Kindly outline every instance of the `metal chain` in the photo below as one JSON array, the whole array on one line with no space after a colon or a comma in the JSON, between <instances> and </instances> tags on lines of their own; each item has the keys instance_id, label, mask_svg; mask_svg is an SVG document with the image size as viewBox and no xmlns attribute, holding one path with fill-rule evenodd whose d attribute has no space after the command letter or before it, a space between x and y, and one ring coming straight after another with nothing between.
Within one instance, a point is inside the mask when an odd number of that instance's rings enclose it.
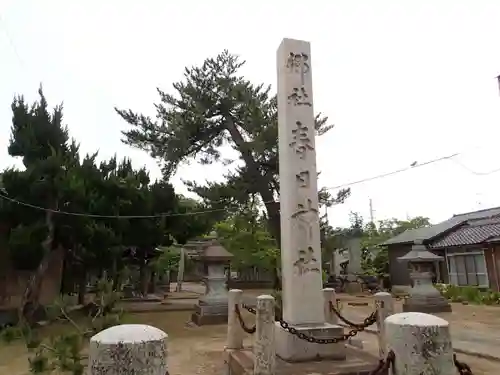
<instances>
[{"instance_id":1,"label":"metal chain","mask_svg":"<svg viewBox=\"0 0 500 375\"><path fill-rule=\"evenodd\" d=\"M235 311L236 315L241 327L246 333L250 334L254 334L256 331L256 325L255 325L252 327L247 327L244 321L242 315L241 317L241 312L238 304L235 304ZM243 306L251 312L248 307Z\"/></svg>"},{"instance_id":2,"label":"metal chain","mask_svg":"<svg viewBox=\"0 0 500 375\"><path fill-rule=\"evenodd\" d=\"M357 333L363 330L363 329L354 328L346 334L342 334L342 336L338 337L322 339L323 338L316 338L312 336L307 335L299 331L291 326L287 322L282 319L278 320L278 321L283 329L287 331L291 334L294 335L300 339L307 341L311 343L320 344L332 344L348 340L350 338L356 336Z\"/></svg>"},{"instance_id":3,"label":"metal chain","mask_svg":"<svg viewBox=\"0 0 500 375\"><path fill-rule=\"evenodd\" d=\"M243 304L242 303L242 307L246 309L249 312L254 315L256 314L256 309L253 308L247 305Z\"/></svg>"},{"instance_id":4,"label":"metal chain","mask_svg":"<svg viewBox=\"0 0 500 375\"><path fill-rule=\"evenodd\" d=\"M350 321L341 315L341 314L335 307L331 301L329 302L331 311L332 311L336 314L338 318L346 324L351 327L360 329L364 329L377 322L377 311L373 311L370 315L363 320L363 323L360 324Z\"/></svg>"},{"instance_id":5,"label":"metal chain","mask_svg":"<svg viewBox=\"0 0 500 375\"><path fill-rule=\"evenodd\" d=\"M457 370L460 375L473 375L473 373L470 367L464 362L458 361L455 353L453 356L453 358L454 364Z\"/></svg>"},{"instance_id":6,"label":"metal chain","mask_svg":"<svg viewBox=\"0 0 500 375\"><path fill-rule=\"evenodd\" d=\"M385 359L380 359L377 367L368 374L371 375L382 375L387 374L389 369L390 369L390 366L394 364L395 357L395 353L391 350L390 350L387 355Z\"/></svg>"}]
</instances>

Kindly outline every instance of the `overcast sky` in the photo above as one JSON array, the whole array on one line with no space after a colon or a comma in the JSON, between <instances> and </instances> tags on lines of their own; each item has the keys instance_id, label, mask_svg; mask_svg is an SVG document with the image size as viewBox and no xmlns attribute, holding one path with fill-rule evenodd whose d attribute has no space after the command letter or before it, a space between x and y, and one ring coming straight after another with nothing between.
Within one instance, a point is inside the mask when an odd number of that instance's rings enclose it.
<instances>
[{"instance_id":1,"label":"overcast sky","mask_svg":"<svg viewBox=\"0 0 500 375\"><path fill-rule=\"evenodd\" d=\"M10 104L15 93L24 94L30 101L35 99L40 81L51 106L64 101L65 122L85 153L100 150L101 158L130 156L137 166L147 165L154 177L160 176L155 161L143 153L120 143L120 132L128 126L112 109L116 106L154 114L153 104L157 99L156 86L170 91L170 84L182 77L184 66L202 63L205 58L227 49L248 61L242 73L250 80L276 86L276 50L284 37L311 41L315 110L328 115L337 128L317 140L317 158L321 186L337 186L462 151L453 161L442 161L384 178L352 186L352 197L343 205L329 210L329 217L334 225L347 224L349 211L356 211L369 218L369 198L373 199L375 219L424 215L437 222L457 213L500 205L500 173L488 173L500 167L498 140L500 133L500 96L495 76L500 74L500 1L421 0L267 1L198 1L108 0L104 1L0 0L0 169L16 163L7 153L11 117ZM186 192L179 178L203 180L220 176L224 167L209 168L192 165L182 169L174 181L178 192Z\"/></svg>"}]
</instances>

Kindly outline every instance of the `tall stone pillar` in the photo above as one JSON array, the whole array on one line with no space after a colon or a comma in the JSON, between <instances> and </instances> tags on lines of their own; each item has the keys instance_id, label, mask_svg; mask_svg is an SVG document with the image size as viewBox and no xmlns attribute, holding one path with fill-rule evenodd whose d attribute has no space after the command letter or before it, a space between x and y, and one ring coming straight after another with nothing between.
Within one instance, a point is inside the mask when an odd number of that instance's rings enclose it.
<instances>
[{"instance_id":1,"label":"tall stone pillar","mask_svg":"<svg viewBox=\"0 0 500 375\"><path fill-rule=\"evenodd\" d=\"M349 254L349 258L348 270L349 274L358 274L362 273L361 262L362 255L361 238L359 237L355 237L350 239L349 238L347 245Z\"/></svg>"},{"instance_id":2,"label":"tall stone pillar","mask_svg":"<svg viewBox=\"0 0 500 375\"><path fill-rule=\"evenodd\" d=\"M313 100L310 42L284 38L277 53L278 87L278 103L280 186L281 238L283 319L296 328L310 335L324 338L340 336L343 330L339 326L326 323L323 307L321 260L317 181ZM345 344L318 345L300 339L284 330L277 323L276 335L277 355L287 361L302 361L322 357L345 358Z\"/></svg>"},{"instance_id":3,"label":"tall stone pillar","mask_svg":"<svg viewBox=\"0 0 500 375\"><path fill-rule=\"evenodd\" d=\"M361 285L358 281L357 275L362 274L361 261L362 252L361 243L361 237L354 237L347 240L348 253L348 257L349 261L347 269L348 273L347 278L349 282L346 289L348 293L360 293L362 290Z\"/></svg>"}]
</instances>

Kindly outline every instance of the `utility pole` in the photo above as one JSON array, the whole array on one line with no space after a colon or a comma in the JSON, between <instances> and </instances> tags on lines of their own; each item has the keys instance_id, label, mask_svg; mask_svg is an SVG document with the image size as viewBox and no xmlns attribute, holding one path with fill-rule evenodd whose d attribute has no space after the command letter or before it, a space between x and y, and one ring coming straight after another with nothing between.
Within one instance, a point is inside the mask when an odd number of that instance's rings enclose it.
<instances>
[{"instance_id":1,"label":"utility pole","mask_svg":"<svg viewBox=\"0 0 500 375\"><path fill-rule=\"evenodd\" d=\"M370 197L369 201L369 205L370 221L373 225L374 223L374 213L372 200Z\"/></svg>"},{"instance_id":2,"label":"utility pole","mask_svg":"<svg viewBox=\"0 0 500 375\"><path fill-rule=\"evenodd\" d=\"M483 206L482 201L482 193L478 193L480 192L476 193L476 195L477 199L476 204L478 208L478 209L482 209Z\"/></svg>"}]
</instances>

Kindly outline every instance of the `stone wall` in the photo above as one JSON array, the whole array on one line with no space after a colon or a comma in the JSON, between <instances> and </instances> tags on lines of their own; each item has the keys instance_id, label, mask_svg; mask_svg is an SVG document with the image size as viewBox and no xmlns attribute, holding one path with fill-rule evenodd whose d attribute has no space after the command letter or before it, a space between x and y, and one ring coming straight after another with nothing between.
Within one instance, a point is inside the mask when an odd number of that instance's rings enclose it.
<instances>
[{"instance_id":1,"label":"stone wall","mask_svg":"<svg viewBox=\"0 0 500 375\"><path fill-rule=\"evenodd\" d=\"M29 271L18 271L13 269L10 264L7 251L0 250L0 310L6 310L17 309L31 274ZM64 250L58 250L53 252L46 275L42 283L40 301L42 305L50 304L58 297L60 293L63 265Z\"/></svg>"}]
</instances>

